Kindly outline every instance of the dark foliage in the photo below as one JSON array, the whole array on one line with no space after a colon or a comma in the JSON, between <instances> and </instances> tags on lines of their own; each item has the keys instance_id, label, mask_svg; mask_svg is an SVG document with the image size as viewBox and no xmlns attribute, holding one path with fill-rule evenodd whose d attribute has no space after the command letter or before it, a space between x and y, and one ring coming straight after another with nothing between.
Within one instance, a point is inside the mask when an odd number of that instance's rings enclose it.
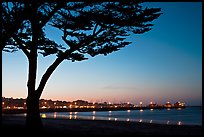
<instances>
[{"instance_id":1,"label":"dark foliage","mask_svg":"<svg viewBox=\"0 0 204 137\"><path fill-rule=\"evenodd\" d=\"M2 16L3 19L2 24L3 27L2 32L5 41L4 51L13 52L18 50L16 49L23 49L29 53L31 44L33 42L32 37L32 21L37 19L37 24L39 27L37 46L38 51L44 56L55 54L59 57L73 61L79 61L87 59L89 55L93 57L100 54L106 55L114 51L116 51L130 44L131 42L126 41L126 37L132 33L137 34L141 34L151 30L153 25L151 22L160 16L160 8L142 8L138 2L69 2L59 3L37 2L33 3L13 2L4 2L2 5L3 9ZM62 38L67 45L60 45L53 40L51 40L45 36L44 28L47 24L58 29L63 32ZM36 18L33 17L33 12L37 12ZM73 52L66 52L69 50Z\"/></svg>"}]
</instances>

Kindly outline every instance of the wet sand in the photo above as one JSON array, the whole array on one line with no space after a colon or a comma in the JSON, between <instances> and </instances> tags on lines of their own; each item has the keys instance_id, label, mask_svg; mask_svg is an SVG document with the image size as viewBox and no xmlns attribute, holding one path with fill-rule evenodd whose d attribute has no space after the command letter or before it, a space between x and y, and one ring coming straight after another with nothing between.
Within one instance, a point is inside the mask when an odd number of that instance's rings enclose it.
<instances>
[{"instance_id":1,"label":"wet sand","mask_svg":"<svg viewBox=\"0 0 204 137\"><path fill-rule=\"evenodd\" d=\"M162 124L144 123L135 122L117 121L92 120L66 119L61 119L59 118L55 119L45 118L47 119L42 119L44 127L44 131L42 132L48 135L55 135L60 137L60 135L68 135L66 136L74 135L79 136L83 135L88 136L86 135L103 136L111 136L115 135L119 136L141 136L146 135L167 136L180 135L201 136L202 134L202 126L179 125L164 125ZM3 117L2 115L2 129L3 129L1 133L6 133L6 135L13 135L13 133L21 135L26 132L25 123L25 117L13 116L4 115Z\"/></svg>"}]
</instances>

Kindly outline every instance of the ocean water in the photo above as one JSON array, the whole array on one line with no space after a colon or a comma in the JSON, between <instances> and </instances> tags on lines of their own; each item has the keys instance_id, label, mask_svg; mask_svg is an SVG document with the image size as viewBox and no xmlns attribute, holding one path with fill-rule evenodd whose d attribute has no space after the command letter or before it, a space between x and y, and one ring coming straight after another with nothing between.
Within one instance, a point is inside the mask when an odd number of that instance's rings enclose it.
<instances>
[{"instance_id":1,"label":"ocean water","mask_svg":"<svg viewBox=\"0 0 204 137\"><path fill-rule=\"evenodd\" d=\"M146 110L135 110L115 111L102 111L82 112L51 112L41 113L41 117L44 118L54 118L75 119L79 119L98 120L102 120L123 121L133 121L137 122L156 123L164 124L177 125L202 125L202 108L200 107L185 107L187 108L179 109L164 109L158 110L160 109Z\"/></svg>"}]
</instances>

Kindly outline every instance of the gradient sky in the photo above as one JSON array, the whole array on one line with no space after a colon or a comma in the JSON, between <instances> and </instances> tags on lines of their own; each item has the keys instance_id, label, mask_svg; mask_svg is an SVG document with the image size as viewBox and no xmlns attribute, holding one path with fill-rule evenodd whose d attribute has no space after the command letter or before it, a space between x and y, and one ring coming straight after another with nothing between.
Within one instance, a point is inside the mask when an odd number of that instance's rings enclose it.
<instances>
[{"instance_id":1,"label":"gradient sky","mask_svg":"<svg viewBox=\"0 0 204 137\"><path fill-rule=\"evenodd\" d=\"M92 102L126 102L128 101L137 105L141 100L146 104L151 101L159 103L182 101L189 105L202 105L202 2L191 2L175 2L158 2L156 3L144 3L143 5L150 7L161 7L163 13L158 19L154 21L154 25L153 30L141 35L133 35L128 38L133 43L122 49L107 56L99 55L86 61L73 63L69 61L64 61L53 74L49 80L41 97L45 99L73 101L79 99L86 100ZM20 51L12 54L3 52L2 55L2 96L7 97L21 98L26 98L27 94L27 90L26 86L27 82L28 63L24 54ZM40 54L38 65L38 82L48 65L53 62L56 56L45 57L44 59ZM48 38L55 38L58 43L62 43L60 34L57 30L47 27L46 30Z\"/></svg>"}]
</instances>

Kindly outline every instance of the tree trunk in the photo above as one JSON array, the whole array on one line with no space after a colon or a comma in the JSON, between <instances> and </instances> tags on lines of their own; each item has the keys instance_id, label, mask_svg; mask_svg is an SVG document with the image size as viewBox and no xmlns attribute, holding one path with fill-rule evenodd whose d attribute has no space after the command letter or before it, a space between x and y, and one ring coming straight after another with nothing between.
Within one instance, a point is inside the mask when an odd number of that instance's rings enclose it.
<instances>
[{"instance_id":1,"label":"tree trunk","mask_svg":"<svg viewBox=\"0 0 204 137\"><path fill-rule=\"evenodd\" d=\"M27 106L26 124L26 128L27 126L28 130L32 130L34 129L36 131L42 131L43 127L42 121L40 116L39 101L39 97L35 96L37 95L31 94L33 95L28 95L26 102Z\"/></svg>"},{"instance_id":2,"label":"tree trunk","mask_svg":"<svg viewBox=\"0 0 204 137\"><path fill-rule=\"evenodd\" d=\"M36 91L35 88L36 84L37 68L37 49L38 45L39 33L41 30L41 28L39 28L39 22L34 18L37 18L37 10L38 6L37 3L33 3L33 7L34 6L31 11L32 15L33 13L33 18L31 19L32 35L32 43L30 43L30 53L28 57L29 65L28 72L29 70L28 77L28 81L27 85L28 89L28 94L26 102L27 107L26 126L28 129L29 130L33 132L33 131L37 131L38 133L39 129L41 131L43 126L42 123L40 115L39 104L39 100L40 96L38 96Z\"/></svg>"}]
</instances>

